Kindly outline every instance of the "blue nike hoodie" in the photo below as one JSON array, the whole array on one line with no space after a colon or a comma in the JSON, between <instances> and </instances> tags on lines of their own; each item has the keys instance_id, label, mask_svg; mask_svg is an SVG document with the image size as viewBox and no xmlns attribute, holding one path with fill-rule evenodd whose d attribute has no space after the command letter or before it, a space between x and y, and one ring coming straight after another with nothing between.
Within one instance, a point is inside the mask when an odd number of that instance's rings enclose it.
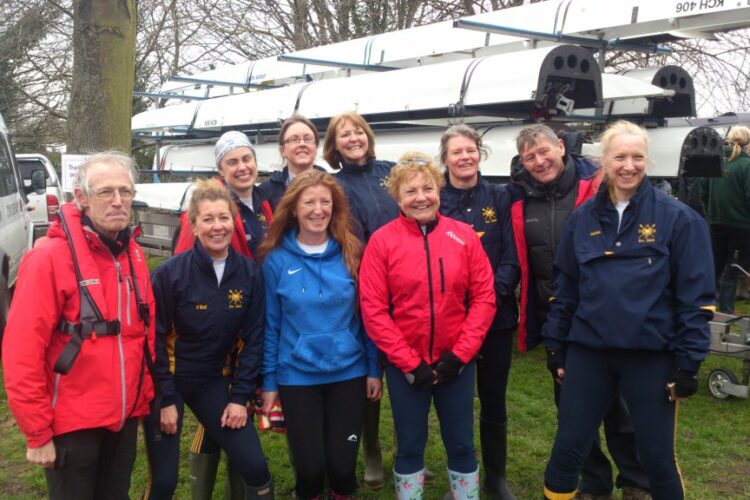
<instances>
[{"instance_id":1,"label":"blue nike hoodie","mask_svg":"<svg viewBox=\"0 0 750 500\"><path fill-rule=\"evenodd\" d=\"M272 251L264 260L263 269L266 297L266 321L263 368L263 390L276 391L279 385L317 385L337 382L363 376L378 377L382 374L377 362L377 351L370 339L366 336L356 309L356 284L346 267L340 245L331 238L324 252L317 254L307 254L298 246L295 230L285 235L281 245Z\"/></svg>"}]
</instances>

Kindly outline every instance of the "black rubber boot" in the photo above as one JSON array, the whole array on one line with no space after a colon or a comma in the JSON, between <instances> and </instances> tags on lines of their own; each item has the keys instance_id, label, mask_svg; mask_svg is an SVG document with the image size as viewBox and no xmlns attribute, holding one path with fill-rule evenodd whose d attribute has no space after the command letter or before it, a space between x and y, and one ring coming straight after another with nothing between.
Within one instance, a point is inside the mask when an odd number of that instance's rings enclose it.
<instances>
[{"instance_id":1,"label":"black rubber boot","mask_svg":"<svg viewBox=\"0 0 750 500\"><path fill-rule=\"evenodd\" d=\"M274 500L274 488L273 481L271 478L265 485L258 487L250 486L243 482L244 490L244 500Z\"/></svg>"},{"instance_id":2,"label":"black rubber boot","mask_svg":"<svg viewBox=\"0 0 750 500\"><path fill-rule=\"evenodd\" d=\"M363 426L362 437L364 457L364 482L365 486L373 490L382 488L385 484L386 480L385 473L382 466L382 454L379 439L380 401L368 401L365 405L364 419Z\"/></svg>"},{"instance_id":3,"label":"black rubber boot","mask_svg":"<svg viewBox=\"0 0 750 500\"><path fill-rule=\"evenodd\" d=\"M507 423L495 424L488 422L480 418L480 437L482 457L484 472L483 489L490 498L498 500L515 500L516 498L510 490L506 478L507 438Z\"/></svg>"},{"instance_id":4,"label":"black rubber boot","mask_svg":"<svg viewBox=\"0 0 750 500\"><path fill-rule=\"evenodd\" d=\"M244 481L240 472L227 457L226 470L225 492L224 496L225 500L243 500L245 497L245 486Z\"/></svg>"},{"instance_id":5,"label":"black rubber boot","mask_svg":"<svg viewBox=\"0 0 750 500\"><path fill-rule=\"evenodd\" d=\"M217 470L220 458L220 452L203 454L190 452L190 464L191 492L193 500L211 500L215 482Z\"/></svg>"}]
</instances>

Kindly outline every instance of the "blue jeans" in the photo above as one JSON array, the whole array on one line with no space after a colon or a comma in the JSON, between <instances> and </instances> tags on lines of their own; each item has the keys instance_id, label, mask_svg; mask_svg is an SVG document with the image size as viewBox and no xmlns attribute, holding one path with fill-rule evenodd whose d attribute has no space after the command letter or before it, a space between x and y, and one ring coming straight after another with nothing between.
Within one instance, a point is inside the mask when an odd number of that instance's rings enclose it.
<instances>
[{"instance_id":1,"label":"blue jeans","mask_svg":"<svg viewBox=\"0 0 750 500\"><path fill-rule=\"evenodd\" d=\"M426 389L417 389L407 382L403 372L392 366L386 367L385 372L391 404L397 443L397 449L394 465L394 472L404 475L412 474L424 469L424 455L428 434L428 416L432 399L438 416L442 440L446 450L448 468L452 471L462 473L471 473L476 471L478 467L473 442L473 412L475 365L473 361L468 364L457 378L451 382L438 384Z\"/></svg>"},{"instance_id":2,"label":"blue jeans","mask_svg":"<svg viewBox=\"0 0 750 500\"><path fill-rule=\"evenodd\" d=\"M674 354L669 352L636 350L597 351L572 343L567 349L564 378L558 415L558 428L551 456L545 472L545 486L553 492L566 493L576 490L582 465L588 455L602 419L610 408L618 390L631 414L640 461L648 476L652 497L656 500L680 500L684 498L682 479L677 467L674 443L676 411L675 403L668 401L665 390L668 378L674 366Z\"/></svg>"}]
</instances>

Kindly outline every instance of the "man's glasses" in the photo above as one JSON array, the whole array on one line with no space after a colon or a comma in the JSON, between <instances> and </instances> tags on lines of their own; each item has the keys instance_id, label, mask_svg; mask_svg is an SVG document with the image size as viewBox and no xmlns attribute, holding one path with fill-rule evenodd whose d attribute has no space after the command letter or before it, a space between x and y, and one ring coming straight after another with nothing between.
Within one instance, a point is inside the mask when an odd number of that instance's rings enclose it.
<instances>
[{"instance_id":1,"label":"man's glasses","mask_svg":"<svg viewBox=\"0 0 750 500\"><path fill-rule=\"evenodd\" d=\"M93 196L101 200L106 201L111 201L117 192L123 201L131 201L134 197L136 193L135 191L129 188L123 188L117 189L109 188L105 188L98 191L93 192Z\"/></svg>"}]
</instances>

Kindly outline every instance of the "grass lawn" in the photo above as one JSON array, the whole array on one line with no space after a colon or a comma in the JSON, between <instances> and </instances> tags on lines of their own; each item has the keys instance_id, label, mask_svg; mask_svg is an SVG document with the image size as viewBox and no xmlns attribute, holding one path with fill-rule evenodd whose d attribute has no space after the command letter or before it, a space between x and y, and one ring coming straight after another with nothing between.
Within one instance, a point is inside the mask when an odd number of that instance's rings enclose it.
<instances>
[{"instance_id":1,"label":"grass lawn","mask_svg":"<svg viewBox=\"0 0 750 500\"><path fill-rule=\"evenodd\" d=\"M699 393L680 406L677 450L680 465L686 480L687 499L750 499L750 401L741 399L716 400L706 389L706 377L712 368L729 368L740 377L742 365L738 359L711 355L703 365ZM543 472L551 447L556 425L550 376L546 373L543 349L539 348L527 354L514 353L507 399L509 414L509 452L508 477L513 490L520 499L537 499L541 497ZM25 444L9 412L3 386L0 390L0 499L34 499L46 496L46 489L42 470L27 464L25 458ZM286 455L285 437L269 432L260 438L270 463L279 498L291 498L292 474ZM431 434L426 455L426 465L436 473L436 483L427 486L425 496L428 500L439 499L447 489L444 453L439 439L438 424L433 412L431 416ZM187 411L189 418L184 429L180 478L176 498L190 499L188 449L195 421ZM386 470L392 468L393 430L387 396L383 402L381 421L381 440ZM138 457L132 479L131 498L141 498L147 480L146 458L141 439ZM387 486L376 493L361 488L357 497L365 499L389 499L394 497L392 481L390 477ZM215 498L223 498L223 484L220 479L215 491ZM478 424L475 442L478 447ZM478 412L478 400L474 406ZM750 308L745 302L745 311Z\"/></svg>"}]
</instances>

